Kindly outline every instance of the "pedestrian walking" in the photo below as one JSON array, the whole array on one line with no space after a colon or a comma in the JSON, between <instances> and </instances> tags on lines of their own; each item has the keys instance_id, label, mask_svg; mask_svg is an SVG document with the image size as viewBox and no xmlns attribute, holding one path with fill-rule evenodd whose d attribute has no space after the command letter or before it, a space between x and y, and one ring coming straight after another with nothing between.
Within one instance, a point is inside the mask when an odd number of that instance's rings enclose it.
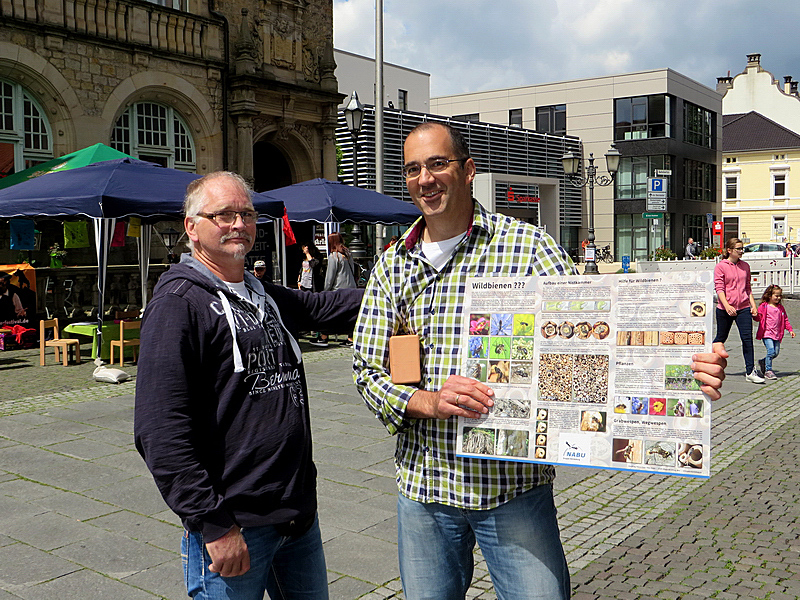
<instances>
[{"instance_id":1,"label":"pedestrian walking","mask_svg":"<svg viewBox=\"0 0 800 600\"><path fill-rule=\"evenodd\" d=\"M314 244L302 244L303 259L300 273L298 277L298 288L305 291L322 291L324 285L324 281L322 275L322 262L320 253Z\"/></svg>"},{"instance_id":2,"label":"pedestrian walking","mask_svg":"<svg viewBox=\"0 0 800 600\"><path fill-rule=\"evenodd\" d=\"M357 287L357 280L355 274L355 264L349 250L345 245L341 233L335 232L328 235L328 259L324 287L326 291L355 288ZM328 345L328 335L322 332L316 340L309 342L314 345L324 347ZM348 334L346 345L352 345L352 334Z\"/></svg>"},{"instance_id":3,"label":"pedestrian walking","mask_svg":"<svg viewBox=\"0 0 800 600\"><path fill-rule=\"evenodd\" d=\"M248 184L237 174L217 171L194 181L187 187L184 225L193 251L161 277L143 317L134 414L135 442L168 506L180 517L185 530L181 545L187 595L199 599L258 600L266 590L271 598L328 598L326 569L317 515L316 470L313 463L307 385L300 349L294 335L299 325L351 329L360 303L360 290L311 294L261 281L245 270L245 257L255 241L257 217Z\"/></svg>"},{"instance_id":4,"label":"pedestrian walking","mask_svg":"<svg viewBox=\"0 0 800 600\"><path fill-rule=\"evenodd\" d=\"M354 380L366 403L391 434L397 435L395 462L398 485L398 552L405 599L453 600L466 598L474 568L472 551L477 539L492 578L496 594L501 600L566 599L570 593L569 573L560 539L552 488L554 467L526 462L466 459L456 456L457 416L478 419L492 408L494 391L486 384L460 375L463 298L468 276L571 275L576 269L564 250L543 230L510 217L486 211L470 194L476 168L462 134L446 124L427 122L413 129L404 143L404 171L409 194L423 216L379 258L368 283L354 338ZM393 383L389 367L389 339L398 334L418 335L422 381L416 384ZM718 344L718 353L696 354L693 366L705 392L716 398L724 373L724 349Z\"/></svg>"},{"instance_id":5,"label":"pedestrian walking","mask_svg":"<svg viewBox=\"0 0 800 600\"><path fill-rule=\"evenodd\" d=\"M685 254L684 258L688 260L696 259L697 257L696 244L693 239L694 238L689 237L685 249Z\"/></svg>"},{"instance_id":6,"label":"pedestrian walking","mask_svg":"<svg viewBox=\"0 0 800 600\"><path fill-rule=\"evenodd\" d=\"M745 365L746 380L760 385L765 381L755 368L752 329L752 322L758 313L751 289L749 264L740 259L745 249L740 238L730 238L726 243L722 259L716 266L714 270L715 289L718 297L718 304L716 310L717 329L714 342L725 342L735 321L742 344L742 349Z\"/></svg>"},{"instance_id":7,"label":"pedestrian walking","mask_svg":"<svg viewBox=\"0 0 800 600\"><path fill-rule=\"evenodd\" d=\"M765 378L771 380L777 379L773 367L773 362L780 352L781 342L787 330L794 339L795 334L785 309L782 303L782 287L775 285L770 285L766 289L761 299L756 317L758 324L756 339L762 339L766 349L766 357L759 360L759 365Z\"/></svg>"}]
</instances>

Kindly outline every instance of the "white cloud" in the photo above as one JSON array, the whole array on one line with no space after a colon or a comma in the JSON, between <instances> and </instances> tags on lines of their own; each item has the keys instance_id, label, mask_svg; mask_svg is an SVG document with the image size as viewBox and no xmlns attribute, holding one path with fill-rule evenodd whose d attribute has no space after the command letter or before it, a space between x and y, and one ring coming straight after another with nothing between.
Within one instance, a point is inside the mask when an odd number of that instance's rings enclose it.
<instances>
[{"instance_id":1,"label":"white cloud","mask_svg":"<svg viewBox=\"0 0 800 600\"><path fill-rule=\"evenodd\" d=\"M747 53L762 52L762 66L780 79L784 74L800 78L796 54L797 24L800 20L800 3L795 0L772 0L768 10L755 8L750 0L728 0L724 5L714 0L474 0L463 3L450 0L384 0L384 60L430 73L433 96L669 67L710 87L730 69L734 75L744 70ZM375 0L334 0L334 45L339 49L374 57L375 23Z\"/></svg>"}]
</instances>

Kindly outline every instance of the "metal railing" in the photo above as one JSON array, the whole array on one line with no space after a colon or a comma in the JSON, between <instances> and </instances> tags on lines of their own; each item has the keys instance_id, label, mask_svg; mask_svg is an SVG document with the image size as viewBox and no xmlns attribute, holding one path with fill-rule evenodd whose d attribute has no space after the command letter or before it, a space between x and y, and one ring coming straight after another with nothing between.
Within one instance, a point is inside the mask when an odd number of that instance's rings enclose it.
<instances>
[{"instance_id":1,"label":"metal railing","mask_svg":"<svg viewBox=\"0 0 800 600\"><path fill-rule=\"evenodd\" d=\"M754 258L745 254L744 260L749 264L751 271L751 286L755 297L760 297L760 291L771 285L779 285L786 294L794 294L795 290L800 291L800 257L773 258ZM710 260L683 260L661 261L637 261L636 270L643 273L652 272L693 271L713 270L719 259Z\"/></svg>"}]
</instances>

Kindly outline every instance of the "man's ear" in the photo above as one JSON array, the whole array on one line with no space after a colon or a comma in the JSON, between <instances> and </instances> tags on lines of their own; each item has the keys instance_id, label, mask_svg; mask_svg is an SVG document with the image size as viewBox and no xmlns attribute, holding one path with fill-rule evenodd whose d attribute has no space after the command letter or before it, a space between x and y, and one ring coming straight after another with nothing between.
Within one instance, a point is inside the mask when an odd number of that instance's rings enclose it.
<instances>
[{"instance_id":1,"label":"man's ear","mask_svg":"<svg viewBox=\"0 0 800 600\"><path fill-rule=\"evenodd\" d=\"M476 166L472 158L468 158L465 162L464 167L467 173L468 181L470 184L474 180L476 173Z\"/></svg>"},{"instance_id":2,"label":"man's ear","mask_svg":"<svg viewBox=\"0 0 800 600\"><path fill-rule=\"evenodd\" d=\"M199 240L196 230L196 222L194 217L190 217L186 216L184 220L184 225L187 235L192 241L192 242L197 243Z\"/></svg>"}]
</instances>

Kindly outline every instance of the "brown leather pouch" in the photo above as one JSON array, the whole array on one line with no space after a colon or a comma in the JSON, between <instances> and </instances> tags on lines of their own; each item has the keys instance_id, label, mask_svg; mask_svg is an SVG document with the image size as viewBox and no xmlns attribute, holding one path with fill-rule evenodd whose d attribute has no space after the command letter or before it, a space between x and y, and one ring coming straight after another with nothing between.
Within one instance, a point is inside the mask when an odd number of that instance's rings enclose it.
<instances>
[{"instance_id":1,"label":"brown leather pouch","mask_svg":"<svg viewBox=\"0 0 800 600\"><path fill-rule=\"evenodd\" d=\"M396 384L406 384L419 383L421 379L421 371L420 340L418 335L398 335L390 337L389 344L389 363L392 382Z\"/></svg>"}]
</instances>

